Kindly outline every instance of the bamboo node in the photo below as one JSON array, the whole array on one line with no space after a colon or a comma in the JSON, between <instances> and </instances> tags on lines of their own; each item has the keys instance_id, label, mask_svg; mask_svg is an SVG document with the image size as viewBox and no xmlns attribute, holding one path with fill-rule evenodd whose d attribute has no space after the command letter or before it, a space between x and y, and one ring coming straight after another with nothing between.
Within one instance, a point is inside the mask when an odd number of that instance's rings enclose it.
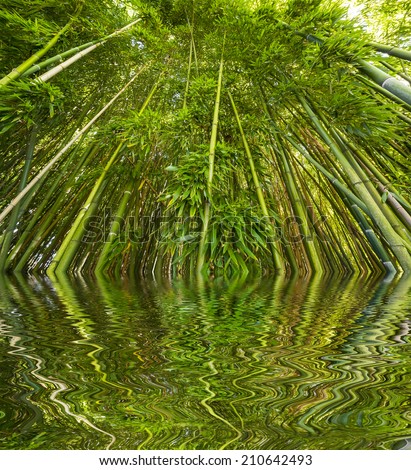
<instances>
[{"instance_id":1,"label":"bamboo node","mask_svg":"<svg viewBox=\"0 0 411 470\"><path fill-rule=\"evenodd\" d=\"M369 179L364 179L366 180L361 180L354 183L352 184L355 186L359 184L364 184L372 181Z\"/></svg>"},{"instance_id":2,"label":"bamboo node","mask_svg":"<svg viewBox=\"0 0 411 470\"><path fill-rule=\"evenodd\" d=\"M398 83L398 81L397 79L393 77L389 77L382 83L381 87L385 89L389 89L388 88L389 83L394 83L394 84Z\"/></svg>"}]
</instances>

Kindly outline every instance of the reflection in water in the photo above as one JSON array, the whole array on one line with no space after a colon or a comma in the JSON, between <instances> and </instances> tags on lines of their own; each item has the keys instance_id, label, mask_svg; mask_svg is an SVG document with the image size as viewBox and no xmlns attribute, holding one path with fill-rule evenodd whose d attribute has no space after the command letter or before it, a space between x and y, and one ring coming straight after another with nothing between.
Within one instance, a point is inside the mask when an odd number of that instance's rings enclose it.
<instances>
[{"instance_id":1,"label":"reflection in water","mask_svg":"<svg viewBox=\"0 0 411 470\"><path fill-rule=\"evenodd\" d=\"M411 280L406 278L389 281L354 278L327 280L315 277L311 279L240 279L191 282L73 279L22 278L0 279L0 449L15 449L356 449L411 448L410 364Z\"/></svg>"}]
</instances>

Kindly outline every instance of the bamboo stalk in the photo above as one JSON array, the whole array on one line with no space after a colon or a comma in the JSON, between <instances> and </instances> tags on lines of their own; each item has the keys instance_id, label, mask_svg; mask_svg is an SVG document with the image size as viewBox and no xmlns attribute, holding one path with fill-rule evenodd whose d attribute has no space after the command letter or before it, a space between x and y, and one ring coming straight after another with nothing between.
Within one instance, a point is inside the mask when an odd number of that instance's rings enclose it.
<instances>
[{"instance_id":1,"label":"bamboo stalk","mask_svg":"<svg viewBox=\"0 0 411 470\"><path fill-rule=\"evenodd\" d=\"M402 78L407 81L411 86L411 77L408 75L404 73L397 70L397 69L387 62L382 60L380 60L380 62L383 66Z\"/></svg>"},{"instance_id":2,"label":"bamboo stalk","mask_svg":"<svg viewBox=\"0 0 411 470\"><path fill-rule=\"evenodd\" d=\"M322 178L316 180L309 170L300 161L296 160L294 167L300 184L302 193L307 201L314 205L317 214L321 214L322 225L317 224L317 217L313 209L309 207L307 203L307 213L314 231L317 235L313 242L318 245L317 250L322 254L326 254L321 259L324 266L324 273L333 273L337 271L343 272L347 271L353 274L354 268L347 258L342 256L337 248L341 248L341 242L337 240L338 235L331 230L326 216L322 219L324 215L322 209L319 205L313 198L309 199L311 192L306 178L301 175L301 171L305 172L315 185L317 189L328 201L335 213L340 215L341 207L329 193L324 190L323 184L324 182ZM338 242L332 244L327 241L327 236ZM345 229L343 230L340 237L346 237ZM332 185L328 184L332 192L333 190ZM324 230L321 226L325 225Z\"/></svg>"},{"instance_id":3,"label":"bamboo stalk","mask_svg":"<svg viewBox=\"0 0 411 470\"><path fill-rule=\"evenodd\" d=\"M89 152L85 152L83 158L81 158L71 175L65 183L62 181L70 164L76 155L77 148L70 156L65 163L58 176L53 183L44 196L41 203L37 208L30 221L8 258L8 263L11 264L19 252L23 251L14 269L15 272L23 271L29 258L44 238L44 234L53 222L55 218L55 212L65 204L67 204L66 197L66 188L73 184L77 174L77 170L94 158L99 148L95 145ZM62 189L57 193L58 197L52 202L53 208L45 218L40 219L46 206L49 205L53 195L55 195L58 187ZM28 237L35 235L29 243L28 247L24 247ZM38 228L34 230L37 224Z\"/></svg>"},{"instance_id":4,"label":"bamboo stalk","mask_svg":"<svg viewBox=\"0 0 411 470\"><path fill-rule=\"evenodd\" d=\"M373 65L362 59L358 59L357 61L359 65L359 70L363 72L373 80L377 85L381 86L382 89L386 90L398 98L403 102L411 106L411 87L393 77L377 67Z\"/></svg>"},{"instance_id":5,"label":"bamboo stalk","mask_svg":"<svg viewBox=\"0 0 411 470\"><path fill-rule=\"evenodd\" d=\"M292 144L294 148L317 168L320 172L326 176L329 181L352 201L360 207L362 211L368 215L371 214L366 204L360 199L347 187L323 166L319 163L299 144L290 136L285 136L286 139Z\"/></svg>"},{"instance_id":6,"label":"bamboo stalk","mask_svg":"<svg viewBox=\"0 0 411 470\"><path fill-rule=\"evenodd\" d=\"M402 82L363 59L356 59L356 65L359 70L367 75L377 84L398 98L402 102L411 105L411 88L407 86ZM324 41L314 35L303 33L293 28L283 21L277 19L276 21L280 24L291 30L295 34L300 36L309 41L319 45L320 47L324 45Z\"/></svg>"},{"instance_id":7,"label":"bamboo stalk","mask_svg":"<svg viewBox=\"0 0 411 470\"><path fill-rule=\"evenodd\" d=\"M212 198L212 186L214 170L215 150L216 152L217 136L221 96L223 76L224 64L223 53L224 55L224 46L220 63L218 81L214 111L209 151L209 167L207 181L207 195L208 199L204 203L204 218L202 232L199 247L197 263L197 273L200 275L204 267L205 259L206 245L208 234L208 229L210 218Z\"/></svg>"},{"instance_id":8,"label":"bamboo stalk","mask_svg":"<svg viewBox=\"0 0 411 470\"><path fill-rule=\"evenodd\" d=\"M406 103L398 97L394 95L391 91L382 87L378 84L371 80L366 77L360 75L356 78L368 86L372 89L376 91L383 96L402 106L408 111L411 111L411 105ZM399 117L406 122L409 123L409 118L398 112Z\"/></svg>"},{"instance_id":9,"label":"bamboo stalk","mask_svg":"<svg viewBox=\"0 0 411 470\"><path fill-rule=\"evenodd\" d=\"M133 26L142 19L138 19L120 29L102 38L84 44L76 47L57 55L50 58L42 62L31 67L20 76L24 77L28 76L43 69L52 64L62 61L73 54L78 53L93 46L98 47L103 44L110 39L119 35ZM77 57L79 58L83 57L84 55ZM92 48L89 52L91 52Z\"/></svg>"},{"instance_id":10,"label":"bamboo stalk","mask_svg":"<svg viewBox=\"0 0 411 470\"><path fill-rule=\"evenodd\" d=\"M249 164L257 196L263 216L265 217L268 223L267 226L271 228L271 235L276 235L270 222L270 216L266 204L257 172L255 166L254 160L249 147L242 125L234 100L230 91L228 91L228 94L235 116ZM273 243L270 243L270 250L272 254L275 269L281 272L285 272L285 267L278 241L274 238Z\"/></svg>"},{"instance_id":11,"label":"bamboo stalk","mask_svg":"<svg viewBox=\"0 0 411 470\"><path fill-rule=\"evenodd\" d=\"M26 195L42 178L54 165L72 146L75 142L91 128L94 124L107 110L124 92L134 81L143 70L144 66L104 107L95 117L91 119L87 125L82 128L79 132L75 133L75 135L56 155L30 182L9 204L0 214L0 223Z\"/></svg>"},{"instance_id":12,"label":"bamboo stalk","mask_svg":"<svg viewBox=\"0 0 411 470\"><path fill-rule=\"evenodd\" d=\"M14 208L12 212L10 222L3 241L2 244L0 254L0 271L4 271L8 269L7 257L17 224L22 202L21 200ZM27 183L28 176L35 148L37 137L38 126L34 124L31 130L28 144L25 164L18 190L19 192L23 190Z\"/></svg>"},{"instance_id":13,"label":"bamboo stalk","mask_svg":"<svg viewBox=\"0 0 411 470\"><path fill-rule=\"evenodd\" d=\"M85 227L83 223L92 213L98 201L98 195L105 181L107 173L116 160L125 143L121 142L117 147L113 154L105 166L100 176L94 185L92 190L65 238L64 239L51 264L47 270L47 274L49 275L66 273L76 253L76 249L81 241L81 237L74 237L80 232L84 231Z\"/></svg>"},{"instance_id":14,"label":"bamboo stalk","mask_svg":"<svg viewBox=\"0 0 411 470\"><path fill-rule=\"evenodd\" d=\"M65 174L70 162L73 158L76 152L73 152L71 157L67 160L57 178L55 179L45 195L43 195L41 204L37 207L35 212L33 213L29 223L24 229L22 234L16 242L14 247L7 259L7 265L10 266L13 260L25 243L28 237L34 234L32 232L36 224L44 209L47 205L55 192L56 189L60 184ZM36 244L32 241L29 247L25 249L25 251L13 271L20 271L24 268L25 262L29 257ZM89 110L92 103L90 99L88 103L83 109L75 124L75 129L79 126ZM64 140L68 142L72 136L69 132ZM49 221L55 216L51 213L48 218ZM40 234L38 230L36 230L36 241ZM60 198L65 195L62 190L59 194ZM80 160L78 168L80 168L84 160ZM84 137L84 135L80 141L79 146ZM72 181L76 175L72 175ZM43 229L44 225L43 223L41 227ZM45 225L48 226L47 220Z\"/></svg>"},{"instance_id":15,"label":"bamboo stalk","mask_svg":"<svg viewBox=\"0 0 411 470\"><path fill-rule=\"evenodd\" d=\"M388 205L382 204L380 195L372 182L354 156L357 152L351 152L347 142L345 138L337 133L334 129L330 129L330 133L339 146L346 157L349 163L363 183L368 192L372 197L387 221L396 232L403 240L403 244L407 249L410 254L411 252L411 245L409 235L406 228L392 211ZM320 113L321 118L324 120Z\"/></svg>"},{"instance_id":16,"label":"bamboo stalk","mask_svg":"<svg viewBox=\"0 0 411 470\"><path fill-rule=\"evenodd\" d=\"M187 15L187 20L190 30L193 48L193 52L194 60L196 68L197 76L199 72L197 54L196 47L194 37L194 20L195 16L194 5L194 0L193 2L192 19L191 24Z\"/></svg>"},{"instance_id":17,"label":"bamboo stalk","mask_svg":"<svg viewBox=\"0 0 411 470\"><path fill-rule=\"evenodd\" d=\"M343 167L349 178L364 202L367 206L373 219L386 239L392 251L400 264L403 271L407 273L411 271L411 257L406 248L403 239L397 234L384 215L382 211L366 188L363 181L357 174L354 168L352 167L336 144L329 135L313 111L304 98L300 96L300 100L303 106L311 120L316 130L330 148L333 153Z\"/></svg>"},{"instance_id":18,"label":"bamboo stalk","mask_svg":"<svg viewBox=\"0 0 411 470\"><path fill-rule=\"evenodd\" d=\"M34 82L45 82L49 80L56 75L67 68L80 59L85 56L98 47L104 44L107 40L120 34L128 29L134 25L142 20L138 19L109 36L104 40L92 45L81 51L76 54L62 63L56 66L35 79Z\"/></svg>"},{"instance_id":19,"label":"bamboo stalk","mask_svg":"<svg viewBox=\"0 0 411 470\"><path fill-rule=\"evenodd\" d=\"M105 266L112 247L112 243L118 235L122 225L122 220L127 208L128 203L132 194L132 190L135 182L132 179L127 185L120 203L114 220L110 228L109 236L105 243L102 251L99 257L95 270L97 272L102 272ZM153 87L150 93L141 108L138 114L140 116L142 115L150 102L159 85L163 72L160 76L157 82ZM142 162L140 161L139 167L141 167Z\"/></svg>"},{"instance_id":20,"label":"bamboo stalk","mask_svg":"<svg viewBox=\"0 0 411 470\"><path fill-rule=\"evenodd\" d=\"M193 50L193 38L190 43L190 48L189 59L187 76L186 80L186 84L183 102L183 109L186 109L187 105L187 97L189 90L191 71L192 62Z\"/></svg>"},{"instance_id":21,"label":"bamboo stalk","mask_svg":"<svg viewBox=\"0 0 411 470\"><path fill-rule=\"evenodd\" d=\"M380 52L385 53L391 56L392 56L409 61L411 61L411 51L406 50L401 48L389 46L376 42L369 42L367 45L372 47L376 50Z\"/></svg>"},{"instance_id":22,"label":"bamboo stalk","mask_svg":"<svg viewBox=\"0 0 411 470\"><path fill-rule=\"evenodd\" d=\"M37 52L7 75L0 80L0 88L8 85L19 77L42 57L56 44L59 39L70 27L72 23L71 19L47 44L44 48Z\"/></svg>"}]
</instances>

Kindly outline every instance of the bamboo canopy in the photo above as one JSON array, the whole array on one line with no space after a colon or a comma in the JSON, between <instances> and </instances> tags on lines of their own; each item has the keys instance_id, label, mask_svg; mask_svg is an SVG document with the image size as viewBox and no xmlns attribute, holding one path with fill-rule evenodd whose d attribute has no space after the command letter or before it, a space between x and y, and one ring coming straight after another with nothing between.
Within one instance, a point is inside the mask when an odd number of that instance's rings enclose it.
<instances>
[{"instance_id":1,"label":"bamboo canopy","mask_svg":"<svg viewBox=\"0 0 411 470\"><path fill-rule=\"evenodd\" d=\"M362 21L352 18L344 1L298 0L195 0L143 0L91 2L33 2L5 0L0 15L0 271L46 272L50 275L83 272L111 275L174 276L187 274L214 275L221 273L297 273L301 275L362 272L411 273L411 164L410 151L411 101L410 30L367 1ZM371 17L387 27L378 35L370 26ZM405 13L397 3L397 19ZM391 0L383 0L386 7L393 8Z\"/></svg>"}]
</instances>

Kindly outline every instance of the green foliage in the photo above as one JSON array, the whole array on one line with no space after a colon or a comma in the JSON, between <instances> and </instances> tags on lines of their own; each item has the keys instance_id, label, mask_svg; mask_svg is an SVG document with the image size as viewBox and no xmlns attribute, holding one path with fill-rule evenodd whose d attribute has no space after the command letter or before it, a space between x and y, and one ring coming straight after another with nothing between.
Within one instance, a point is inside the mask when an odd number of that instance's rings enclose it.
<instances>
[{"instance_id":1,"label":"green foliage","mask_svg":"<svg viewBox=\"0 0 411 470\"><path fill-rule=\"evenodd\" d=\"M29 84L21 81L8 88L2 88L0 91L0 133L5 133L15 125L20 124L26 127L31 127L33 123L38 122L46 116L53 118L57 110L63 106L64 96L59 88L47 83L37 83Z\"/></svg>"},{"instance_id":2,"label":"green foliage","mask_svg":"<svg viewBox=\"0 0 411 470\"><path fill-rule=\"evenodd\" d=\"M100 192L91 208L100 219L100 232L109 235L103 215L121 208L121 226L130 233L144 234L137 240L125 240L122 233L113 239L106 268L115 273L180 272L194 271L202 232L205 225L207 243L205 264L212 270L274 269L275 265L307 272L322 264L331 270L363 265L372 270L381 263L365 232L358 232L358 226L365 227L351 206L352 198L363 208L369 225L396 265L407 264L407 257L393 251L404 242L404 251L410 251L409 227L377 183L387 187L409 215L409 106L393 101L370 82L359 65L364 59L378 67L382 55L368 45L373 33L349 18L346 7L337 1L305 1L199 0L191 3L181 0L144 0L89 2L26 2L22 0L7 0L0 12L0 25L6 25L1 40L3 76L41 49L68 23L68 28L40 61L111 33L140 17L139 24L92 51L44 84L34 80L35 74L14 80L0 91L1 207L6 207L16 194L24 166L30 166L29 180L42 170L75 134L86 126L136 73L137 79L58 164L24 199L11 244L8 263L13 267L22 259L43 270L63 243L96 181L102 176ZM97 261L89 246L79 246L71 268L93 271ZM300 247L280 238L275 246L269 242L277 228L291 223L297 240L310 236ZM384 72L408 79L409 66L395 57L387 57ZM37 144L27 164L28 144L34 126ZM217 117L215 104L221 63L222 85ZM121 150L107 173L102 171L120 144ZM216 140L214 173L211 179L209 155L214 155L214 135ZM97 257L104 247L102 239L92 244ZM302 214L306 226L303 231L294 220ZM65 183L66 204L56 188ZM234 114L228 91L234 99L238 114ZM407 6L400 4L396 11L402 15ZM8 221L4 216L0 224L5 231ZM325 234L333 243L318 241ZM382 14L382 1L373 13ZM263 211L272 219L264 222ZM327 225L317 224L328 217ZM37 241L33 228L40 232Z\"/></svg>"}]
</instances>

